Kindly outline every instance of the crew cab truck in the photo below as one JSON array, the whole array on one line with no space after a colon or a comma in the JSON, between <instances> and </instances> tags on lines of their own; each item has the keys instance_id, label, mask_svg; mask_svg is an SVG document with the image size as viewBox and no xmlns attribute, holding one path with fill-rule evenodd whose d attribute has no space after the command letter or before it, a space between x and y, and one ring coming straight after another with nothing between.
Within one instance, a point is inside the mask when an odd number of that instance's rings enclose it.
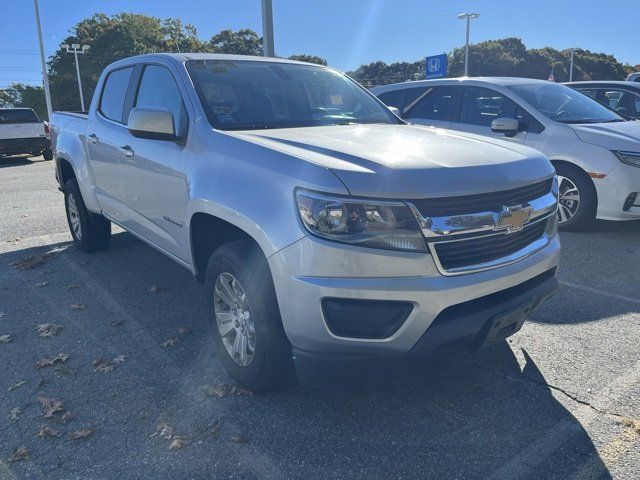
<instances>
[{"instance_id":1,"label":"crew cab truck","mask_svg":"<svg viewBox=\"0 0 640 480\"><path fill-rule=\"evenodd\" d=\"M33 110L29 108L4 108L0 110L0 156L28 154L32 156L37 156L42 155L45 160L52 160L53 157L50 145L50 140L47 136L47 131L48 127L44 124Z\"/></svg>"},{"instance_id":2,"label":"crew cab truck","mask_svg":"<svg viewBox=\"0 0 640 480\"><path fill-rule=\"evenodd\" d=\"M244 387L257 391L278 387L293 380L312 381L307 372L317 372L323 365L346 366L363 359L390 359L425 354L453 341L478 346L497 343L518 330L531 310L555 292L560 245L557 236L558 185L552 165L539 151L493 139L407 125L357 83L332 68L285 60L211 54L152 54L121 60L107 67L100 78L88 114L54 113L52 131L58 181L64 194L67 218L74 241L82 251L93 252L107 248L113 222L190 270L206 287L214 347L227 372Z\"/></svg>"}]
</instances>

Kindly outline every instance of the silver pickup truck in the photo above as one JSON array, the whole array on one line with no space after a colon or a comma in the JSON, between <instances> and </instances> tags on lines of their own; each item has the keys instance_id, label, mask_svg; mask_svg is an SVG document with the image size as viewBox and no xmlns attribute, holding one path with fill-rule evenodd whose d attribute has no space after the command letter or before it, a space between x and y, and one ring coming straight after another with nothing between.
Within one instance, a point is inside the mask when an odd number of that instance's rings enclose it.
<instances>
[{"instance_id":1,"label":"silver pickup truck","mask_svg":"<svg viewBox=\"0 0 640 480\"><path fill-rule=\"evenodd\" d=\"M106 249L113 222L190 270L206 286L215 350L230 376L252 391L274 388L297 379L307 382L320 372L338 372L354 364L419 357L452 342L478 347L499 342L519 329L530 311L557 290L556 271L560 250L556 217L558 188L552 164L538 151L492 139L407 125L357 83L332 68L285 60L208 54L152 54L121 60L107 67L100 78L88 115L59 112L53 115L52 133L58 181L64 194L69 227L76 245L86 253Z\"/></svg>"}]
</instances>

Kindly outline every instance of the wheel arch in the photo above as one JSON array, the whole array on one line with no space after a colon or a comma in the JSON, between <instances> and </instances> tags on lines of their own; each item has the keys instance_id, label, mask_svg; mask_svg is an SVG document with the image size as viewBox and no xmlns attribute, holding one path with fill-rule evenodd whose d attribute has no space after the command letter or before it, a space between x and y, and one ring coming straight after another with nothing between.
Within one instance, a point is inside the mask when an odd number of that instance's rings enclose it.
<instances>
[{"instance_id":1,"label":"wheel arch","mask_svg":"<svg viewBox=\"0 0 640 480\"><path fill-rule=\"evenodd\" d=\"M552 159L550 160L555 169L557 170L557 166L562 165L573 169L581 173L588 181L592 188L592 192L594 196L595 200L596 206L598 205L598 195L596 187L590 174L579 165L573 162L565 160L559 159Z\"/></svg>"}]
</instances>

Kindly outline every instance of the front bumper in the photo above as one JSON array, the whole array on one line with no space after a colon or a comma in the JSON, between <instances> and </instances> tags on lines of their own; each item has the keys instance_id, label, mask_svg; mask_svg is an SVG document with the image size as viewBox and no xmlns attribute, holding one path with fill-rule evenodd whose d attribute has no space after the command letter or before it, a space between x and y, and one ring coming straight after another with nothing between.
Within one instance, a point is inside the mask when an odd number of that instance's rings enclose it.
<instances>
[{"instance_id":1,"label":"front bumper","mask_svg":"<svg viewBox=\"0 0 640 480\"><path fill-rule=\"evenodd\" d=\"M308 236L273 255L269 260L285 331L297 355L354 355L393 356L406 354L415 348L421 338L431 338L431 327L441 313L454 306L513 288L526 297L531 289L526 282L558 267L560 245L557 236L536 253L513 264L485 271L456 276L444 276L439 273L431 255L367 249L332 243ZM348 338L335 335L328 327L323 314L322 300L328 298L410 302L414 308L401 326L389 338ZM471 336L475 333L460 327L466 324L464 320L445 335L439 335L431 340L423 340L436 347L444 343ZM473 321L473 329L494 314L490 312ZM546 285L552 290L556 288L555 276Z\"/></svg>"},{"instance_id":2,"label":"front bumper","mask_svg":"<svg viewBox=\"0 0 640 480\"><path fill-rule=\"evenodd\" d=\"M46 137L34 137L32 138L25 138L3 139L0 140L0 155L12 155L29 153L34 154L39 154L46 149L50 148L50 140Z\"/></svg>"},{"instance_id":3,"label":"front bumper","mask_svg":"<svg viewBox=\"0 0 640 480\"><path fill-rule=\"evenodd\" d=\"M613 220L615 221L640 219L640 168L620 163L602 179L592 179L596 188L598 199L597 218L604 220ZM638 196L632 207L625 211L624 206L627 199L633 192L638 192Z\"/></svg>"}]
</instances>

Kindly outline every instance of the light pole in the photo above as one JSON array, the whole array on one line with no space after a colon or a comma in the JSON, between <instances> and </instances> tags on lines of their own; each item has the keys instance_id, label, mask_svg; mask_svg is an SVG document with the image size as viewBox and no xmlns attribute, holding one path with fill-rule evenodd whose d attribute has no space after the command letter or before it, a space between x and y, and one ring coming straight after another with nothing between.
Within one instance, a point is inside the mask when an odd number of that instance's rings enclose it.
<instances>
[{"instance_id":1,"label":"light pole","mask_svg":"<svg viewBox=\"0 0 640 480\"><path fill-rule=\"evenodd\" d=\"M62 44L61 47L65 49L69 53L73 53L75 58L75 62L77 77L79 91L81 103L81 109L84 113L85 107L83 94L80 74L78 57L78 53L85 54L90 47L87 45L82 45L82 47L78 44L73 44L70 46L67 44Z\"/></svg>"},{"instance_id":2,"label":"light pole","mask_svg":"<svg viewBox=\"0 0 640 480\"><path fill-rule=\"evenodd\" d=\"M466 19L467 23L466 24L466 36L465 53L464 76L468 76L468 68L469 52L470 30L470 24L471 20L479 17L481 15L478 13L461 13L457 18L462 20Z\"/></svg>"},{"instance_id":3,"label":"light pole","mask_svg":"<svg viewBox=\"0 0 640 480\"><path fill-rule=\"evenodd\" d=\"M263 55L266 57L274 57L275 55L274 43L273 22L272 0L262 0L262 11L263 33Z\"/></svg>"},{"instance_id":4,"label":"light pole","mask_svg":"<svg viewBox=\"0 0 640 480\"><path fill-rule=\"evenodd\" d=\"M569 82L573 81L573 77L574 59L574 55L575 49L571 47L570 67L569 76Z\"/></svg>"},{"instance_id":5,"label":"light pole","mask_svg":"<svg viewBox=\"0 0 640 480\"><path fill-rule=\"evenodd\" d=\"M34 0L34 5L38 36L40 53L42 73L46 104L49 122L51 120L52 114L52 105L47 73L42 34L40 19L39 10L38 0Z\"/></svg>"}]
</instances>

